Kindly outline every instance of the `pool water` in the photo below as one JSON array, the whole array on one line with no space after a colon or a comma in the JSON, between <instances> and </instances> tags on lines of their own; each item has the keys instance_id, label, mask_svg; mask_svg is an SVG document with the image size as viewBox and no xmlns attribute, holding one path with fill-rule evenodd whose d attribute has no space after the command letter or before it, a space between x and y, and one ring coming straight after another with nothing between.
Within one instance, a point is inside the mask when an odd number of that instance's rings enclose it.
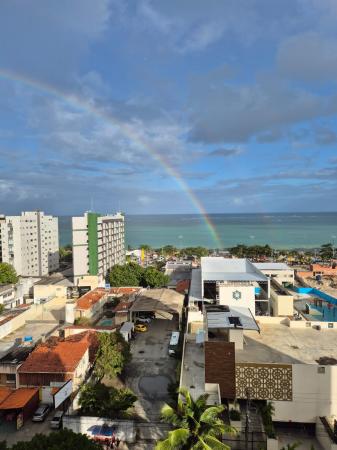
<instances>
[{"instance_id":1,"label":"pool water","mask_svg":"<svg viewBox=\"0 0 337 450\"><path fill-rule=\"evenodd\" d=\"M316 320L328 322L336 322L337 320L337 306L328 302L320 300L311 300L306 303L310 303L311 308L315 309L316 310L322 314L323 315L311 315L313 314L309 315L312 316L312 320Z\"/></svg>"},{"instance_id":2,"label":"pool water","mask_svg":"<svg viewBox=\"0 0 337 450\"><path fill-rule=\"evenodd\" d=\"M111 318L103 318L105 319L101 319L97 324L97 326L110 327L114 326L113 325L113 319Z\"/></svg>"}]
</instances>

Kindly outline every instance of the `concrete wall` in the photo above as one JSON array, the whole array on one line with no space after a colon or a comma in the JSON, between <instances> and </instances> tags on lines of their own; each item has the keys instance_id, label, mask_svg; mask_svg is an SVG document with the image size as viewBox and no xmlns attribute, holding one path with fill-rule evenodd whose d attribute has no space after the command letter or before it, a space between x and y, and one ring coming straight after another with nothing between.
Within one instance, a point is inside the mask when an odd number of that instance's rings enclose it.
<instances>
[{"instance_id":1,"label":"concrete wall","mask_svg":"<svg viewBox=\"0 0 337 450\"><path fill-rule=\"evenodd\" d=\"M292 365L293 389L293 401L274 401L275 413L273 419L275 421L311 423L316 423L317 416L328 416L337 414L337 366L325 366L298 364ZM324 368L325 373L320 373L318 368Z\"/></svg>"},{"instance_id":2,"label":"concrete wall","mask_svg":"<svg viewBox=\"0 0 337 450\"><path fill-rule=\"evenodd\" d=\"M31 305L28 309L16 316L12 319L4 324L0 326L0 339L6 336L12 332L25 325L26 321L31 320L53 321L57 322L60 320L64 320L65 316L65 303L66 299L55 298L46 303L40 304L35 304Z\"/></svg>"},{"instance_id":3,"label":"concrete wall","mask_svg":"<svg viewBox=\"0 0 337 450\"><path fill-rule=\"evenodd\" d=\"M271 303L273 310L273 315L276 316L292 316L293 314L293 296L291 295L285 295L272 288L271 291Z\"/></svg>"},{"instance_id":4,"label":"concrete wall","mask_svg":"<svg viewBox=\"0 0 337 450\"><path fill-rule=\"evenodd\" d=\"M35 299L46 298L50 297L65 298L67 297L67 287L65 286L56 285L52 284L48 285L40 285L38 284L33 286L34 298Z\"/></svg>"},{"instance_id":5,"label":"concrete wall","mask_svg":"<svg viewBox=\"0 0 337 450\"><path fill-rule=\"evenodd\" d=\"M222 305L236 306L245 307L250 309L253 315L255 315L255 286L233 286L219 285L219 304ZM232 294L237 291L241 294L241 299L235 299Z\"/></svg>"},{"instance_id":6,"label":"concrete wall","mask_svg":"<svg viewBox=\"0 0 337 450\"><path fill-rule=\"evenodd\" d=\"M272 270L260 269L261 272L267 276L272 279L275 279L277 282L281 284L286 283L293 284L294 282L294 271L293 269L281 270Z\"/></svg>"}]
</instances>

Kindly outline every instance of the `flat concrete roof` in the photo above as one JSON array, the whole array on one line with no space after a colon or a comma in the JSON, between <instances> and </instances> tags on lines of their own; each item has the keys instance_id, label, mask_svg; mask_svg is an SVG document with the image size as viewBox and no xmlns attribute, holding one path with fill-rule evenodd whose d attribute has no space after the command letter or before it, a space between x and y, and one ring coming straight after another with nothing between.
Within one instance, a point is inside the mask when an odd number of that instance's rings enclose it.
<instances>
[{"instance_id":1,"label":"flat concrete roof","mask_svg":"<svg viewBox=\"0 0 337 450\"><path fill-rule=\"evenodd\" d=\"M16 330L0 340L0 357L1 357L9 353L15 343L15 339L20 338L22 339L26 336L32 336L34 344L41 338L41 334L48 335L55 331L59 328L58 322L53 323L46 321L38 321L36 320L30 323L27 323L22 327Z\"/></svg>"},{"instance_id":2,"label":"flat concrete roof","mask_svg":"<svg viewBox=\"0 0 337 450\"><path fill-rule=\"evenodd\" d=\"M186 387L190 392L194 399L201 395L205 393L205 373L204 348L202 344L196 344L196 335L192 334L187 336L185 346L184 358L182 366L182 372L181 387Z\"/></svg>"},{"instance_id":3,"label":"flat concrete roof","mask_svg":"<svg viewBox=\"0 0 337 450\"><path fill-rule=\"evenodd\" d=\"M200 301L202 300L201 285L201 269L199 268L193 268L191 274L191 281L189 293L189 298L190 302L195 302Z\"/></svg>"},{"instance_id":4,"label":"flat concrete roof","mask_svg":"<svg viewBox=\"0 0 337 450\"><path fill-rule=\"evenodd\" d=\"M235 307L223 305L217 305L215 306L206 306L205 308L207 321L207 325L208 329L235 329L252 330L259 331L259 327L256 322L249 308L235 306Z\"/></svg>"},{"instance_id":5,"label":"flat concrete roof","mask_svg":"<svg viewBox=\"0 0 337 450\"><path fill-rule=\"evenodd\" d=\"M257 269L262 270L294 270L287 265L288 264L282 263L268 262L264 262L262 263L253 263L253 264Z\"/></svg>"},{"instance_id":6,"label":"flat concrete roof","mask_svg":"<svg viewBox=\"0 0 337 450\"><path fill-rule=\"evenodd\" d=\"M297 329L288 327L287 325L279 324L272 325L260 324L260 334L253 331L244 331L244 349L235 351L236 362L272 363L289 364L317 364L318 359L324 357L335 358L337 361L337 330L332 329L319 331L312 328Z\"/></svg>"},{"instance_id":7,"label":"flat concrete roof","mask_svg":"<svg viewBox=\"0 0 337 450\"><path fill-rule=\"evenodd\" d=\"M201 257L201 268L203 281L246 281L267 282L268 278L261 272L247 259L243 258L235 259L219 257Z\"/></svg>"}]
</instances>

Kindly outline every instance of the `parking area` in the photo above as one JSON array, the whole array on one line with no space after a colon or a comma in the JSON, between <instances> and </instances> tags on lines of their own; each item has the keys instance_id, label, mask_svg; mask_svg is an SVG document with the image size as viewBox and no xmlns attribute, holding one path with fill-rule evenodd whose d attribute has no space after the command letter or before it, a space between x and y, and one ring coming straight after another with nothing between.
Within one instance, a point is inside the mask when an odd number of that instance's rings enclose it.
<instances>
[{"instance_id":1,"label":"parking area","mask_svg":"<svg viewBox=\"0 0 337 450\"><path fill-rule=\"evenodd\" d=\"M21 429L17 430L14 423L9 423L2 421L0 425L0 441L7 441L7 445L12 445L20 441L28 441L32 439L35 434L39 433L44 434L48 434L52 431L50 427L50 421L53 417L54 411L51 411L47 417L44 422L38 423L32 422L32 420L30 419L26 421Z\"/></svg>"},{"instance_id":2,"label":"parking area","mask_svg":"<svg viewBox=\"0 0 337 450\"><path fill-rule=\"evenodd\" d=\"M176 320L154 319L148 326L148 331L137 333L135 338L131 343L132 360L128 365L126 372L126 385L132 389L138 397L138 401L136 402L135 411L140 420L151 421L158 421L160 418L160 410L164 403L170 400L169 394L167 389L170 383L175 381L177 364L178 360L168 355L168 347L172 331L176 331L178 327Z\"/></svg>"}]
</instances>

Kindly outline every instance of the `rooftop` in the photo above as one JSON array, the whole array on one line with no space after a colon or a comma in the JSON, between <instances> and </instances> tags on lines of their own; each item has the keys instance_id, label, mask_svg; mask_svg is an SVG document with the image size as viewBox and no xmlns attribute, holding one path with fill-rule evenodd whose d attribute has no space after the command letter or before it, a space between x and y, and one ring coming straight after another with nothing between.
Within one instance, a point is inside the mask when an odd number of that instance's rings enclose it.
<instances>
[{"instance_id":1,"label":"rooftop","mask_svg":"<svg viewBox=\"0 0 337 450\"><path fill-rule=\"evenodd\" d=\"M6 397L0 405L0 410L19 409L23 408L29 401L29 400L39 392L39 388L20 388L16 390L12 390L10 394Z\"/></svg>"},{"instance_id":2,"label":"rooftop","mask_svg":"<svg viewBox=\"0 0 337 450\"><path fill-rule=\"evenodd\" d=\"M163 288L159 289L151 289L143 290L142 292L136 299L131 306L130 311L134 312L151 311L164 311L172 313L176 313L181 314L183 306L184 296L173 290Z\"/></svg>"},{"instance_id":3,"label":"rooftop","mask_svg":"<svg viewBox=\"0 0 337 450\"><path fill-rule=\"evenodd\" d=\"M80 361L92 343L90 339L89 332L84 332L69 337L65 340L61 340L57 338L51 338L45 343L39 345L28 357L18 370L19 373L39 373L43 372L48 373L70 373L75 371Z\"/></svg>"},{"instance_id":4,"label":"rooftop","mask_svg":"<svg viewBox=\"0 0 337 450\"><path fill-rule=\"evenodd\" d=\"M219 257L201 257L201 268L203 281L246 281L267 282L268 278L263 274L247 259L235 259Z\"/></svg>"},{"instance_id":5,"label":"rooftop","mask_svg":"<svg viewBox=\"0 0 337 450\"><path fill-rule=\"evenodd\" d=\"M201 285L201 269L199 268L194 268L193 270L192 268L191 279L189 294L189 298L190 302L195 302L200 301L202 300Z\"/></svg>"},{"instance_id":6,"label":"rooftop","mask_svg":"<svg viewBox=\"0 0 337 450\"><path fill-rule=\"evenodd\" d=\"M13 290L15 286L12 284L3 284L1 285L0 286L0 294L1 294L7 291L12 290Z\"/></svg>"},{"instance_id":7,"label":"rooftop","mask_svg":"<svg viewBox=\"0 0 337 450\"><path fill-rule=\"evenodd\" d=\"M25 336L32 336L33 344L40 340L42 335L47 335L51 333L58 328L59 324L57 323L52 323L48 321L36 321L33 323L26 322L24 326L19 328L13 332L9 334L0 340L0 358L7 354L11 351L17 339L21 339L23 340Z\"/></svg>"},{"instance_id":8,"label":"rooftop","mask_svg":"<svg viewBox=\"0 0 337 450\"><path fill-rule=\"evenodd\" d=\"M113 294L117 295L120 294L125 295L129 295L137 292L141 290L143 288L139 287L114 287L109 289L109 294Z\"/></svg>"},{"instance_id":9,"label":"rooftop","mask_svg":"<svg viewBox=\"0 0 337 450\"><path fill-rule=\"evenodd\" d=\"M106 289L102 288L97 288L93 290L88 292L78 299L76 309L80 309L85 310L91 309L93 305L94 305L102 299L102 297L106 295L107 293Z\"/></svg>"},{"instance_id":10,"label":"rooftop","mask_svg":"<svg viewBox=\"0 0 337 450\"><path fill-rule=\"evenodd\" d=\"M244 331L244 338L245 344L243 350L236 350L236 362L272 363L297 364L317 364L317 359L326 357L337 359L337 330L333 330L323 329L319 331L312 328L296 329L283 324L271 325L260 324L260 334L253 331Z\"/></svg>"},{"instance_id":11,"label":"rooftop","mask_svg":"<svg viewBox=\"0 0 337 450\"><path fill-rule=\"evenodd\" d=\"M256 322L249 308L241 307L235 307L223 305L216 305L214 306L205 306L207 322L208 329L216 329L225 328L223 329L235 328L247 330L252 330L259 331L259 327Z\"/></svg>"},{"instance_id":12,"label":"rooftop","mask_svg":"<svg viewBox=\"0 0 337 450\"><path fill-rule=\"evenodd\" d=\"M25 361L28 356L32 351L34 347L28 347L18 346L20 347L16 347L2 357L0 359L0 364L20 364L24 361Z\"/></svg>"},{"instance_id":13,"label":"rooftop","mask_svg":"<svg viewBox=\"0 0 337 450\"><path fill-rule=\"evenodd\" d=\"M66 278L66 277L59 273L50 276L46 276L40 279L38 282L34 283L34 285L51 285L68 286L73 286L73 283Z\"/></svg>"},{"instance_id":14,"label":"rooftop","mask_svg":"<svg viewBox=\"0 0 337 450\"><path fill-rule=\"evenodd\" d=\"M267 262L263 262L261 263L253 263L253 264L257 269L262 270L294 270L288 266L288 265L284 263Z\"/></svg>"}]
</instances>

